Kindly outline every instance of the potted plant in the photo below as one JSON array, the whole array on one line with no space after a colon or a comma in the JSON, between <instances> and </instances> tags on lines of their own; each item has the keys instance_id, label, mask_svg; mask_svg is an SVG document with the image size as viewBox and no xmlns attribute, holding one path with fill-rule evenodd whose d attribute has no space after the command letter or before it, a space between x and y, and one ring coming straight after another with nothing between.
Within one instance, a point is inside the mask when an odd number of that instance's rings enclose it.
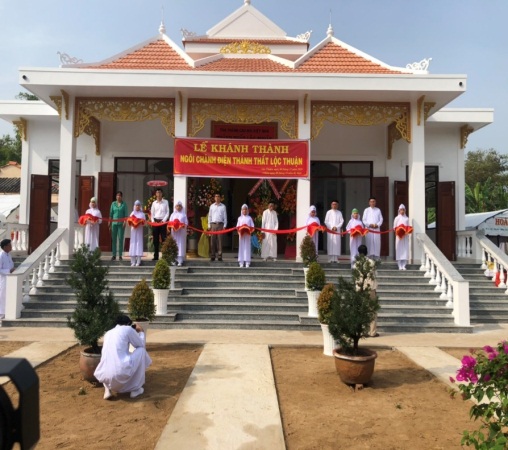
<instances>
[{"instance_id":1,"label":"potted plant","mask_svg":"<svg viewBox=\"0 0 508 450\"><path fill-rule=\"evenodd\" d=\"M309 235L306 235L302 241L300 245L300 257L302 258L304 275L306 282L306 276L308 269L311 262L317 262L317 257L318 257L315 245L312 239ZM304 287L307 289L307 286Z\"/></svg>"},{"instance_id":2,"label":"potted plant","mask_svg":"<svg viewBox=\"0 0 508 450\"><path fill-rule=\"evenodd\" d=\"M323 337L323 343L324 349L323 353L327 356L333 356L333 351L335 348L335 341L329 330L329 320L332 313L332 302L337 290L332 283L329 283L324 286L319 296L317 301L318 319L321 326Z\"/></svg>"},{"instance_id":3,"label":"potted plant","mask_svg":"<svg viewBox=\"0 0 508 450\"><path fill-rule=\"evenodd\" d=\"M155 313L156 309L154 301L154 295L144 278L136 284L129 298L127 308L128 308L128 312L133 321L139 322L146 334L148 323L152 321L155 317Z\"/></svg>"},{"instance_id":4,"label":"potted plant","mask_svg":"<svg viewBox=\"0 0 508 450\"><path fill-rule=\"evenodd\" d=\"M169 234L163 243L161 251L162 255L162 259L166 260L167 263L170 268L171 277L170 289L174 289L174 282L175 278L177 261L178 253L178 246L175 239Z\"/></svg>"},{"instance_id":5,"label":"potted plant","mask_svg":"<svg viewBox=\"0 0 508 450\"><path fill-rule=\"evenodd\" d=\"M109 269L103 265L100 258L101 252L98 248L91 252L87 246L83 245L75 253L70 265L71 272L66 281L74 291L77 301L77 305L72 315L68 316L68 326L74 331L74 335L81 345L87 346L81 353L79 366L84 379L91 382L97 382L93 374L99 362L102 348L99 344L99 340L107 331L115 326L116 319L120 312L119 306L108 286L107 274Z\"/></svg>"},{"instance_id":6,"label":"potted plant","mask_svg":"<svg viewBox=\"0 0 508 450\"><path fill-rule=\"evenodd\" d=\"M308 317L318 317L317 300L321 291L326 283L325 273L323 269L319 263L315 262L311 262L309 266L308 270L306 274L306 283L308 302Z\"/></svg>"},{"instance_id":7,"label":"potted plant","mask_svg":"<svg viewBox=\"0 0 508 450\"><path fill-rule=\"evenodd\" d=\"M370 325L375 319L380 306L377 295L372 295L369 281L372 275L373 267L371 261L361 254L357 258L355 266L352 272L353 278L351 282L339 276L338 290L334 293L332 300L332 310L328 320L330 332L339 345L338 349L334 350L335 363L337 371L342 381L348 384L361 385L368 383L373 373L377 353L364 348L359 348L359 340L369 336Z\"/></svg>"},{"instance_id":8,"label":"potted plant","mask_svg":"<svg viewBox=\"0 0 508 450\"><path fill-rule=\"evenodd\" d=\"M156 315L165 315L167 312L167 302L171 278L169 265L163 257L156 264L152 274L152 286L156 308Z\"/></svg>"}]
</instances>

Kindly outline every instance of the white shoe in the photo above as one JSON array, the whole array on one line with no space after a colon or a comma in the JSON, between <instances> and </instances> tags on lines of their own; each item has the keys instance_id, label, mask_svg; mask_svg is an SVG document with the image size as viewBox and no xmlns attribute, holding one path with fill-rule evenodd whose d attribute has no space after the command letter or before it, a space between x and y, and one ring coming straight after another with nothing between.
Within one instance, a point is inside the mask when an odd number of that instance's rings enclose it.
<instances>
[{"instance_id":1,"label":"white shoe","mask_svg":"<svg viewBox=\"0 0 508 450\"><path fill-rule=\"evenodd\" d=\"M110 399L112 397L112 393L110 389L105 385L104 386L105 392L103 397L105 401L106 400Z\"/></svg>"},{"instance_id":2,"label":"white shoe","mask_svg":"<svg viewBox=\"0 0 508 450\"><path fill-rule=\"evenodd\" d=\"M244 266L243 265L242 263L239 263L239 266L240 268Z\"/></svg>"},{"instance_id":3,"label":"white shoe","mask_svg":"<svg viewBox=\"0 0 508 450\"><path fill-rule=\"evenodd\" d=\"M134 267L135 265L135 263L131 263L131 267Z\"/></svg>"},{"instance_id":4,"label":"white shoe","mask_svg":"<svg viewBox=\"0 0 508 450\"><path fill-rule=\"evenodd\" d=\"M273 261L276 262L278 260L275 258L273 258Z\"/></svg>"},{"instance_id":5,"label":"white shoe","mask_svg":"<svg viewBox=\"0 0 508 450\"><path fill-rule=\"evenodd\" d=\"M179 262L177 265L179 267L183 266L181 265L183 264Z\"/></svg>"},{"instance_id":6,"label":"white shoe","mask_svg":"<svg viewBox=\"0 0 508 450\"><path fill-rule=\"evenodd\" d=\"M404 267L400 270L404 270L405 272L406 268Z\"/></svg>"},{"instance_id":7,"label":"white shoe","mask_svg":"<svg viewBox=\"0 0 508 450\"><path fill-rule=\"evenodd\" d=\"M144 393L144 389L142 387L138 389L131 392L130 394L130 398L135 398L143 394Z\"/></svg>"},{"instance_id":8,"label":"white shoe","mask_svg":"<svg viewBox=\"0 0 508 450\"><path fill-rule=\"evenodd\" d=\"M136 263L135 266L140 266L140 263Z\"/></svg>"},{"instance_id":9,"label":"white shoe","mask_svg":"<svg viewBox=\"0 0 508 450\"><path fill-rule=\"evenodd\" d=\"M250 267L250 263L246 263L245 267L248 268Z\"/></svg>"}]
</instances>

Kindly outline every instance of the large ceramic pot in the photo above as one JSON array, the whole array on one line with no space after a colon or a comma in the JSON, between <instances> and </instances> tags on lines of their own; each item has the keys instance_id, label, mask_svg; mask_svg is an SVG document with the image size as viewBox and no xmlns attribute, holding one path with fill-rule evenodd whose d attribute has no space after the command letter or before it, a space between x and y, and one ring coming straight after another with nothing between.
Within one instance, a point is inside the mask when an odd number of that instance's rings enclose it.
<instances>
[{"instance_id":1,"label":"large ceramic pot","mask_svg":"<svg viewBox=\"0 0 508 450\"><path fill-rule=\"evenodd\" d=\"M322 291L315 291L307 290L306 293L307 293L308 303L308 317L313 317L317 318L318 316L317 301L321 292Z\"/></svg>"},{"instance_id":2,"label":"large ceramic pot","mask_svg":"<svg viewBox=\"0 0 508 450\"><path fill-rule=\"evenodd\" d=\"M358 385L364 385L369 382L374 372L375 360L377 357L377 352L366 349L359 349L360 354L357 356L351 356L340 353L340 349L338 349L333 351L336 370L342 381L347 384Z\"/></svg>"},{"instance_id":3,"label":"large ceramic pot","mask_svg":"<svg viewBox=\"0 0 508 450\"><path fill-rule=\"evenodd\" d=\"M100 362L101 354L93 353L91 348L86 348L80 352L79 368L84 380L93 383L98 383L98 381L94 375L95 370Z\"/></svg>"},{"instance_id":4,"label":"large ceramic pot","mask_svg":"<svg viewBox=\"0 0 508 450\"><path fill-rule=\"evenodd\" d=\"M335 340L329 331L329 326L326 324L322 324L321 322L321 326L323 338L323 347L324 349L323 354L327 356L333 356L333 350L335 349L336 343L335 345Z\"/></svg>"},{"instance_id":5,"label":"large ceramic pot","mask_svg":"<svg viewBox=\"0 0 508 450\"><path fill-rule=\"evenodd\" d=\"M167 303L168 299L169 289L153 289L154 297L154 301L156 308L156 314L159 315L166 315L167 313Z\"/></svg>"}]
</instances>

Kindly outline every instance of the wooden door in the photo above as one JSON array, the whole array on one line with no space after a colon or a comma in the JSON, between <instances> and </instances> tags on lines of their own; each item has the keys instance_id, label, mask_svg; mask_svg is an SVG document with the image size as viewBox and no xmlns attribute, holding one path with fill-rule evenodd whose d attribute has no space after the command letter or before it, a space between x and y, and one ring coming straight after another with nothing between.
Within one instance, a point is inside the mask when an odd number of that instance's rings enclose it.
<instances>
[{"instance_id":1,"label":"wooden door","mask_svg":"<svg viewBox=\"0 0 508 450\"><path fill-rule=\"evenodd\" d=\"M32 253L50 234L50 220L51 198L51 176L47 175L31 175L30 202L29 233L28 254Z\"/></svg>"},{"instance_id":2,"label":"wooden door","mask_svg":"<svg viewBox=\"0 0 508 450\"><path fill-rule=\"evenodd\" d=\"M79 176L79 188L76 194L77 206L78 212L78 216L84 215L89 208L90 199L94 196L94 176Z\"/></svg>"},{"instance_id":3,"label":"wooden door","mask_svg":"<svg viewBox=\"0 0 508 450\"><path fill-rule=\"evenodd\" d=\"M398 215L398 209L401 204L404 204L406 208L406 215L410 216L408 212L409 211L408 198L408 181L394 181L394 217Z\"/></svg>"},{"instance_id":4,"label":"wooden door","mask_svg":"<svg viewBox=\"0 0 508 450\"><path fill-rule=\"evenodd\" d=\"M455 205L455 182L452 181L448 182L438 182L436 222L436 237L437 245L441 251L449 260L456 261L456 228Z\"/></svg>"},{"instance_id":5,"label":"wooden door","mask_svg":"<svg viewBox=\"0 0 508 450\"><path fill-rule=\"evenodd\" d=\"M98 206L102 214L102 218L109 218L110 207L112 202L115 200L116 174L112 173L100 172L98 179ZM100 227L99 244L101 251L111 251L112 246L111 237L108 227L108 222L104 220Z\"/></svg>"},{"instance_id":6,"label":"wooden door","mask_svg":"<svg viewBox=\"0 0 508 450\"><path fill-rule=\"evenodd\" d=\"M383 218L383 222L380 231L385 231L391 228L389 222L390 215L389 214L389 177L373 177L371 187L371 196L376 197L376 205L381 211ZM381 256L389 256L389 237L387 233L381 235Z\"/></svg>"}]
</instances>

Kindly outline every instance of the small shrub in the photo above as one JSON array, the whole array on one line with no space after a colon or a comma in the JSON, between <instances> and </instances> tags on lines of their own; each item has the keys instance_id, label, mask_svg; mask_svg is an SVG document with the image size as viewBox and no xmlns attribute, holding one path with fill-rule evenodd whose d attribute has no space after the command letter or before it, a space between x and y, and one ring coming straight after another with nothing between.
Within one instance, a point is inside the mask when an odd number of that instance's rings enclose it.
<instances>
[{"instance_id":1,"label":"small shrub","mask_svg":"<svg viewBox=\"0 0 508 450\"><path fill-rule=\"evenodd\" d=\"M326 283L326 279L324 270L319 263L315 262L311 262L308 270L306 276L306 286L308 290L315 291L321 291Z\"/></svg>"},{"instance_id":2,"label":"small shrub","mask_svg":"<svg viewBox=\"0 0 508 450\"><path fill-rule=\"evenodd\" d=\"M311 237L307 234L302 241L300 245L300 255L303 261L304 266L307 267L313 262L317 262L318 257L315 244Z\"/></svg>"},{"instance_id":3,"label":"small shrub","mask_svg":"<svg viewBox=\"0 0 508 450\"><path fill-rule=\"evenodd\" d=\"M319 322L323 324L328 324L332 311L332 301L336 292L336 290L333 284L329 283L324 286L319 296L317 301L318 315Z\"/></svg>"},{"instance_id":4,"label":"small shrub","mask_svg":"<svg viewBox=\"0 0 508 450\"><path fill-rule=\"evenodd\" d=\"M145 279L142 279L134 288L128 302L128 311L133 320L138 320L145 319L152 321L155 317L156 307L154 301L154 296L153 292L148 285Z\"/></svg>"},{"instance_id":5,"label":"small shrub","mask_svg":"<svg viewBox=\"0 0 508 450\"><path fill-rule=\"evenodd\" d=\"M162 258L165 259L168 265L177 265L178 250L178 246L175 239L169 233L163 244L161 250Z\"/></svg>"},{"instance_id":6,"label":"small shrub","mask_svg":"<svg viewBox=\"0 0 508 450\"><path fill-rule=\"evenodd\" d=\"M152 285L154 289L168 289L170 285L171 276L169 266L165 259L160 259L156 264L152 274Z\"/></svg>"}]
</instances>

